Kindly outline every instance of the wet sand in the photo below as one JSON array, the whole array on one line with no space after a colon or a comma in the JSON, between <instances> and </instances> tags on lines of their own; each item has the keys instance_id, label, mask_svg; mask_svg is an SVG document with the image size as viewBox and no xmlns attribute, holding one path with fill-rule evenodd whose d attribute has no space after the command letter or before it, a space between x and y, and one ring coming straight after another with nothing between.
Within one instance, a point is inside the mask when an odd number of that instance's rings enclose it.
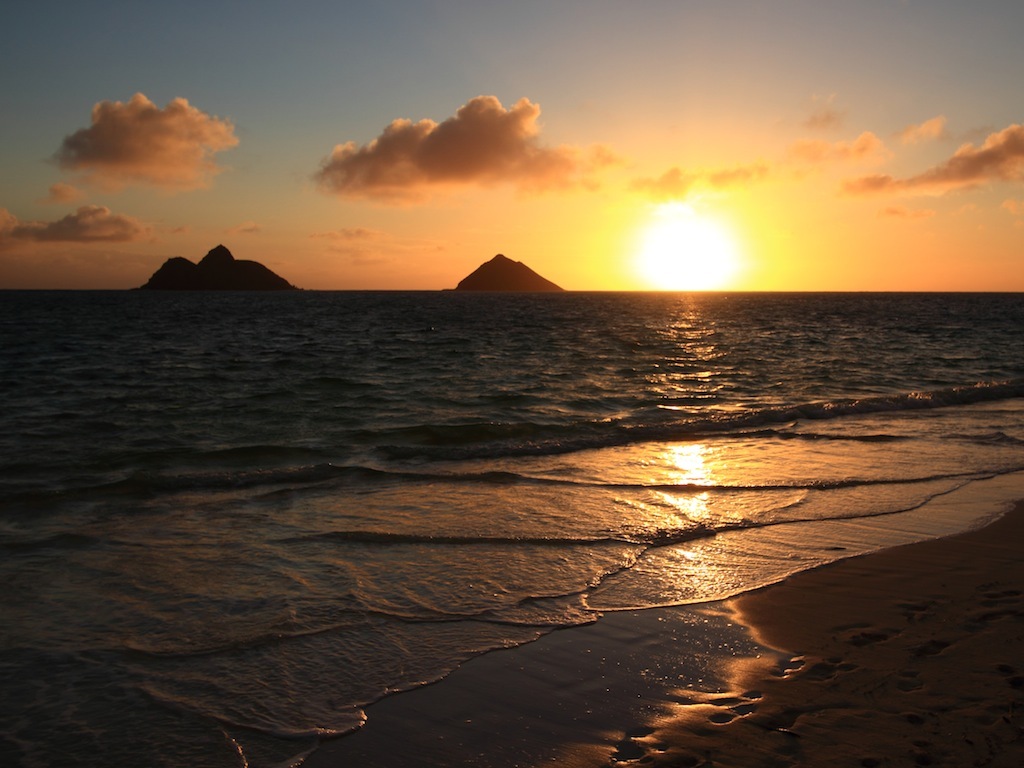
<instances>
[{"instance_id":1,"label":"wet sand","mask_svg":"<svg viewBox=\"0 0 1024 768\"><path fill-rule=\"evenodd\" d=\"M1009 514L979 531L884 551L799 574L775 586L735 599L728 604L762 643L794 655L780 667L738 664L733 693L709 698L636 741L638 759L660 766L926 766L1024 766L1024 502Z\"/></svg>"},{"instance_id":2,"label":"wet sand","mask_svg":"<svg viewBox=\"0 0 1024 768\"><path fill-rule=\"evenodd\" d=\"M514 651L490 653L472 660L440 683L381 701L368 709L369 722L360 732L324 745L305 763L309 768L395 766L732 766L1024 766L1024 506L1023 502L1003 518L982 530L840 561L722 604L606 615L594 625L554 633Z\"/></svg>"},{"instance_id":3,"label":"wet sand","mask_svg":"<svg viewBox=\"0 0 1024 768\"><path fill-rule=\"evenodd\" d=\"M368 723L358 732L324 744L308 758L304 768L398 768L438 766L486 766L491 768L554 765L576 768L608 764L621 748L634 749L626 734L646 732L648 723L668 716L678 704L673 692L698 680L717 690L726 683L730 659L747 657L762 651L745 630L719 608L671 608L607 614L594 624L552 632L536 641L508 651L495 651L472 659L440 682L385 699L367 708Z\"/></svg>"}]
</instances>

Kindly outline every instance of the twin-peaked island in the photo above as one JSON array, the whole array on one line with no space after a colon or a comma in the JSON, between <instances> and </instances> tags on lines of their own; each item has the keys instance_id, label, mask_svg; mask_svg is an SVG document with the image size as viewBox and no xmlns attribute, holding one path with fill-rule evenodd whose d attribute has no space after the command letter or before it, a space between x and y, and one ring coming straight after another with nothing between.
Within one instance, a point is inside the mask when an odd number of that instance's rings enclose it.
<instances>
[{"instance_id":1,"label":"twin-peaked island","mask_svg":"<svg viewBox=\"0 0 1024 768\"><path fill-rule=\"evenodd\" d=\"M169 258L140 289L148 290L297 290L295 287L263 265L251 260L236 260L225 246L219 245L213 249L197 264L182 257Z\"/></svg>"},{"instance_id":2,"label":"twin-peaked island","mask_svg":"<svg viewBox=\"0 0 1024 768\"><path fill-rule=\"evenodd\" d=\"M286 280L258 262L236 259L224 245L217 245L197 264L180 256L168 259L141 288L145 290L234 290L253 291L276 290L299 290ZM499 254L459 282L455 290L474 291L556 292L564 290L541 276L525 265Z\"/></svg>"}]
</instances>

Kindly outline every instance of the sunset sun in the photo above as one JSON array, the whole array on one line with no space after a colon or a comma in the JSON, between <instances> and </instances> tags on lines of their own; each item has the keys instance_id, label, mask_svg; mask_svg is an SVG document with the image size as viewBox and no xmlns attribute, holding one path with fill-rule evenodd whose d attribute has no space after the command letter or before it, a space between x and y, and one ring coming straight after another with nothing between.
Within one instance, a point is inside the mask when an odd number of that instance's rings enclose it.
<instances>
[{"instance_id":1,"label":"sunset sun","mask_svg":"<svg viewBox=\"0 0 1024 768\"><path fill-rule=\"evenodd\" d=\"M637 259L637 268L644 281L654 288L662 290L711 290L725 287L738 269L738 251L734 237L725 225L716 220L697 213L692 206L681 203L670 203L659 206L641 238Z\"/></svg>"}]
</instances>

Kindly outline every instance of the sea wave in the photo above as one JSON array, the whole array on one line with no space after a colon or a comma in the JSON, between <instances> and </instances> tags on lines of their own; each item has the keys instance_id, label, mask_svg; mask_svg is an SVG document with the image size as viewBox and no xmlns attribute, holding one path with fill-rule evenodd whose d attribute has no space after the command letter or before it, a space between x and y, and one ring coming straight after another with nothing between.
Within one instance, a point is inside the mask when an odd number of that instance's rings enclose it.
<instances>
[{"instance_id":1,"label":"sea wave","mask_svg":"<svg viewBox=\"0 0 1024 768\"><path fill-rule=\"evenodd\" d=\"M440 460L495 459L522 456L553 455L648 442L708 439L730 435L777 435L776 431L764 428L804 421L823 421L870 414L895 413L968 405L1024 397L1024 379L952 387L928 391L915 391L866 397L754 408L742 412L700 410L699 415L637 424L612 420L581 422L569 429L564 425L540 425L534 424L445 426L446 441L434 439L436 427L421 426L404 433L411 443L382 445L378 450L385 458L402 460L417 459ZM896 438L892 436L873 436L863 439L883 441ZM523 433L509 437L501 432Z\"/></svg>"},{"instance_id":2,"label":"sea wave","mask_svg":"<svg viewBox=\"0 0 1024 768\"><path fill-rule=\"evenodd\" d=\"M359 462L336 461L339 452L352 454L347 447L252 444L200 451L175 450L123 452L106 461L81 467L84 471L66 474L57 488L29 472L0 483L0 499L11 509L36 509L73 501L109 498L145 498L189 491L221 491L305 487L323 483L360 485L441 479L447 482L512 483L558 483L556 479L526 477L512 472L452 473L430 472L430 463L478 461L551 456L647 443L730 439L734 438L879 443L906 441L908 437L881 429L868 433L811 430L806 425L874 414L899 416L913 411L971 405L1024 397L1024 378L922 391L744 409L698 410L689 415L677 410L662 410L638 422L635 416L563 423L527 421L423 424L381 431L375 438L370 432L349 434L349 444L363 446ZM976 442L1007 445L1020 444L1021 438L996 431L969 437Z\"/></svg>"},{"instance_id":3,"label":"sea wave","mask_svg":"<svg viewBox=\"0 0 1024 768\"><path fill-rule=\"evenodd\" d=\"M339 491L344 489L379 490L393 485L420 484L429 485L532 486L642 492L648 491L690 494L722 494L760 492L821 491L894 485L910 485L977 475L975 471L906 476L877 476L869 478L818 478L805 481L783 481L760 483L638 482L603 481L552 477L502 470L472 472L386 469L375 466L321 464L267 470L199 472L167 475L150 472L136 472L127 478L110 483L43 492L29 491L7 495L8 509L30 509L42 504L53 506L112 498L149 500L186 493L230 493L274 495L305 491L318 487ZM91 544L87 537L58 538L54 540L57 545L86 546ZM993 444L1016 444L1021 441L1006 436L992 439ZM0 546L28 546L24 543L0 542ZM47 539L32 546L48 547ZM1023 464L1000 471L1024 469Z\"/></svg>"}]
</instances>

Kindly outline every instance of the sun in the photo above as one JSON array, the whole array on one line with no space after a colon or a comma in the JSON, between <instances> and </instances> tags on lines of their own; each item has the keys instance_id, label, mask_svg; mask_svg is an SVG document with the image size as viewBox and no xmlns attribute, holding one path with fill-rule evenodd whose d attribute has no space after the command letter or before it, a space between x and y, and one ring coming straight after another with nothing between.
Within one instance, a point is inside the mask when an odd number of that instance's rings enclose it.
<instances>
[{"instance_id":1,"label":"sun","mask_svg":"<svg viewBox=\"0 0 1024 768\"><path fill-rule=\"evenodd\" d=\"M658 290L712 290L724 287L739 268L739 253L735 240L727 227L718 220L697 213L692 206L682 203L667 203L659 206L655 211L653 219L644 232L637 256L637 268L644 281Z\"/></svg>"}]
</instances>

